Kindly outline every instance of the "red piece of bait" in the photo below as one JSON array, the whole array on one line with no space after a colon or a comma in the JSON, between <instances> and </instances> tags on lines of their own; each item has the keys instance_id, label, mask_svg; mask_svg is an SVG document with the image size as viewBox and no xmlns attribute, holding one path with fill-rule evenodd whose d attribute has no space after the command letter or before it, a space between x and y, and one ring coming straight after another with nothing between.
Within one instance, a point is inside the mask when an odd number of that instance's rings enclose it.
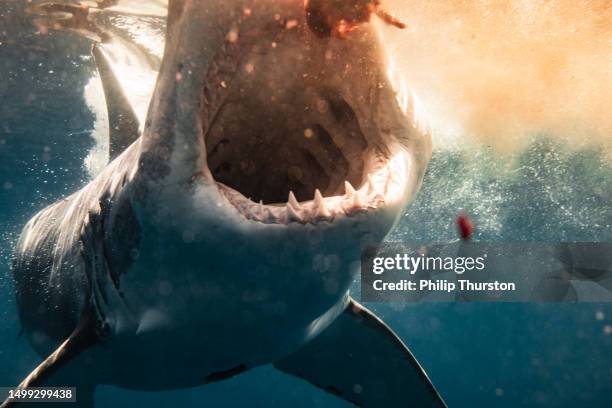
<instances>
[{"instance_id":1,"label":"red piece of bait","mask_svg":"<svg viewBox=\"0 0 612 408\"><path fill-rule=\"evenodd\" d=\"M457 218L456 222L459 233L462 240L469 240L472 235L474 230L474 226L467 214L461 212Z\"/></svg>"}]
</instances>

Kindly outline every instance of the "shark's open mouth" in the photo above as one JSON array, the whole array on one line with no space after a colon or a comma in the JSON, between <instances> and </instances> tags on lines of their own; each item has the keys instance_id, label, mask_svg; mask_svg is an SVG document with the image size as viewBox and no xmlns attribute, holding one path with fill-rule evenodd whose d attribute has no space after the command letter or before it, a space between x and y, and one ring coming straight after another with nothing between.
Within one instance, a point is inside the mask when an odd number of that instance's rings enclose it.
<instances>
[{"instance_id":1,"label":"shark's open mouth","mask_svg":"<svg viewBox=\"0 0 612 408\"><path fill-rule=\"evenodd\" d=\"M405 183L406 157L402 152L392 156L366 139L350 106L339 98L327 98L319 100L314 113L297 109L292 105L277 104L280 108L272 113L265 106L229 99L221 108L206 137L208 166L221 191L231 204L248 219L268 223L313 223L333 220L340 216L352 216L358 213L377 208L402 196Z\"/></svg>"}]
</instances>

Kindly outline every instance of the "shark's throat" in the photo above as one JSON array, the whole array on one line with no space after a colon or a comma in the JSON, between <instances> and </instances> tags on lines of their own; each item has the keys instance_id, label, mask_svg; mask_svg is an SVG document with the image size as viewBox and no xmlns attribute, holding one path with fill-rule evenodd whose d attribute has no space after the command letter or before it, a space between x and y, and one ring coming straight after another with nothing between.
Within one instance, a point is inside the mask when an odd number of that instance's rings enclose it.
<instances>
[{"instance_id":1,"label":"shark's throat","mask_svg":"<svg viewBox=\"0 0 612 408\"><path fill-rule=\"evenodd\" d=\"M233 188L256 202L279 203L286 201L291 190L299 201L312 199L317 188L324 195L333 195L343 190L345 180L354 185L361 185L364 180L364 165L368 143L350 106L339 97L304 94L304 90L284 89L276 93L274 89L250 90L250 96L243 98L244 88L231 96L221 109L206 139L208 164L215 180ZM264 102L269 92L274 92L270 101ZM254 91L264 94L253 96Z\"/></svg>"}]
</instances>

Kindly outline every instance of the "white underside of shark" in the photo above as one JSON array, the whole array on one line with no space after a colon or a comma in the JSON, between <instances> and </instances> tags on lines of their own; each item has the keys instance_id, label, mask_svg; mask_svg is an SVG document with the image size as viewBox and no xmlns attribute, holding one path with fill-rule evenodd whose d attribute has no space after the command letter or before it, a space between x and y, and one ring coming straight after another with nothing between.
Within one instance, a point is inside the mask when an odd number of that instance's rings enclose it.
<instances>
[{"instance_id":1,"label":"white underside of shark","mask_svg":"<svg viewBox=\"0 0 612 408\"><path fill-rule=\"evenodd\" d=\"M361 250L382 241L419 188L430 153L430 141L390 77L381 40L373 24L361 20L346 34L335 36L335 17L321 18L327 11L297 0L183 1L169 2L167 34L156 45L166 49L161 60L151 42L121 34L121 23L144 20L150 25L166 14L166 2L116 2L106 7L41 6L51 21L60 17L61 27L91 37L108 110L111 162L83 189L38 213L25 227L15 253L14 271L21 321L35 349L46 358L20 386L76 386L79 406L93 406L95 385L102 384L145 390L186 388L222 380L267 363L357 405L367 407L442 407L444 403L406 346L384 323L350 297L349 288L358 273ZM157 74L157 86L132 92L134 82L147 83Z\"/></svg>"}]
</instances>

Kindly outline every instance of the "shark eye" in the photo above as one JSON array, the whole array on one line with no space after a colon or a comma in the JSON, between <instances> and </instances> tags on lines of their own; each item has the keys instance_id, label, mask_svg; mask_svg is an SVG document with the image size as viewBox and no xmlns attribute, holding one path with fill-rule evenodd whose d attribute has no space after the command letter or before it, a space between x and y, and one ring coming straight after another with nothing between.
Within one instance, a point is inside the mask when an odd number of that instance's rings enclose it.
<instances>
[{"instance_id":1,"label":"shark eye","mask_svg":"<svg viewBox=\"0 0 612 408\"><path fill-rule=\"evenodd\" d=\"M385 23L404 29L406 25L380 8L380 0L305 0L305 8L308 26L316 35L322 38L331 37L347 38L348 34L362 24L370 21L372 15L375 14L381 18Z\"/></svg>"}]
</instances>

